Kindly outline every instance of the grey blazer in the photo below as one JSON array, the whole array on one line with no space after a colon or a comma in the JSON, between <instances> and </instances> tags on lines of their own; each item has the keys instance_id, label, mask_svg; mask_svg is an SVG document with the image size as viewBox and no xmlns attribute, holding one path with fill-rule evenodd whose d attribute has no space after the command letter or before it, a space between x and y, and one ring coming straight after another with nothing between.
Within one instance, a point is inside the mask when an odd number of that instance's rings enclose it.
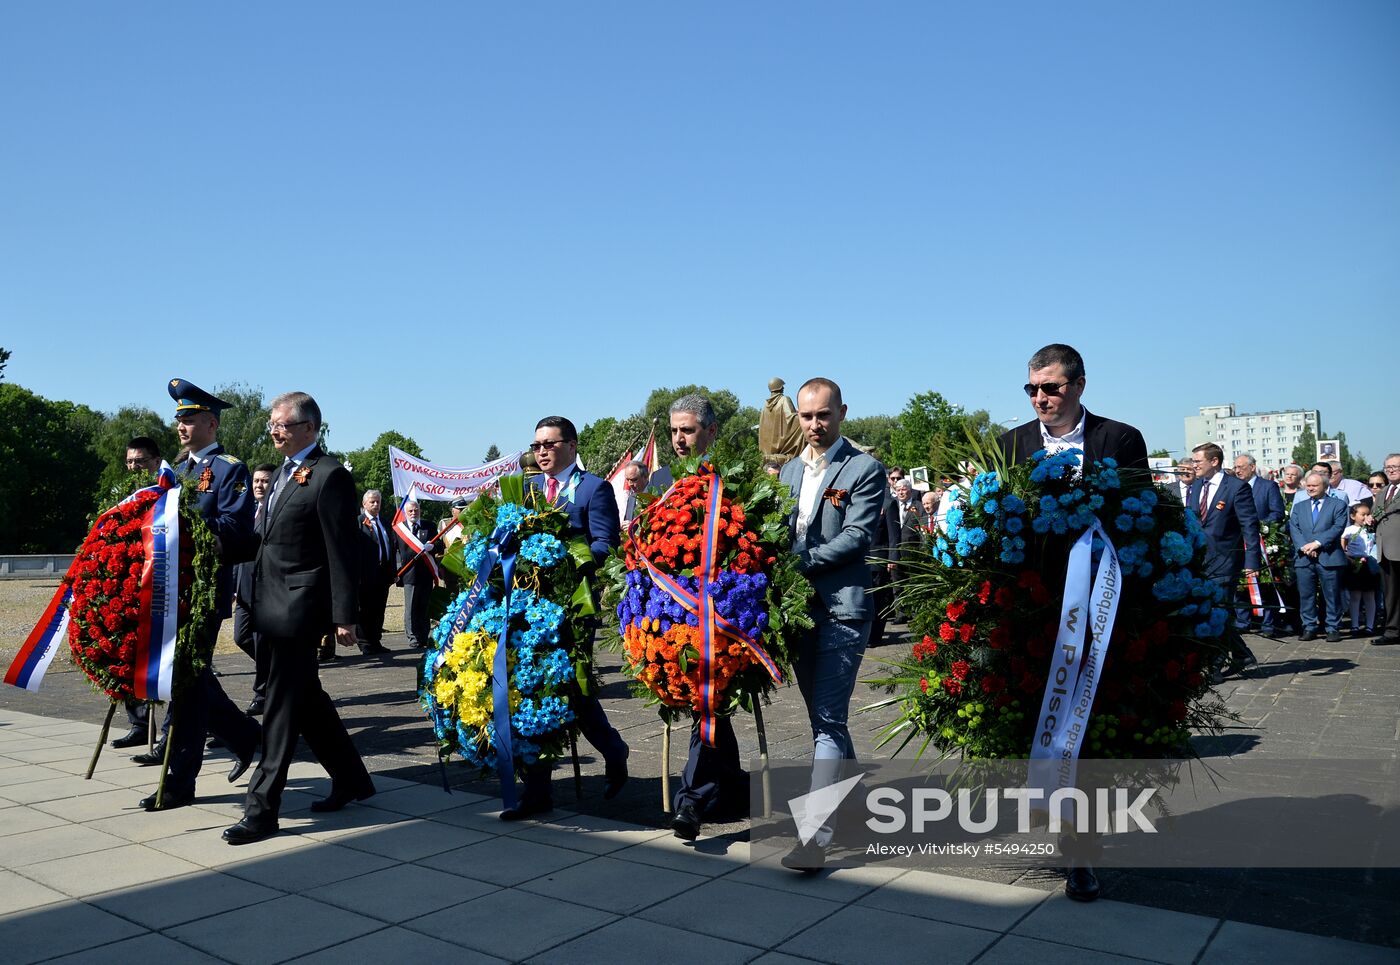
<instances>
[{"instance_id":1,"label":"grey blazer","mask_svg":"<svg viewBox=\"0 0 1400 965\"><path fill-rule=\"evenodd\" d=\"M799 553L801 569L812 583L822 608L813 605L813 617L843 620L869 620L874 614L874 603L868 592L872 580L866 560L873 547L887 484L880 462L859 450L843 437L834 449L827 471L819 484L821 488L806 534L806 545ZM801 458L794 458L783 465L779 479L800 502L804 468ZM790 534L796 539L797 506L789 517ZM821 495L828 490L845 490L844 494L834 498L839 505Z\"/></svg>"}]
</instances>

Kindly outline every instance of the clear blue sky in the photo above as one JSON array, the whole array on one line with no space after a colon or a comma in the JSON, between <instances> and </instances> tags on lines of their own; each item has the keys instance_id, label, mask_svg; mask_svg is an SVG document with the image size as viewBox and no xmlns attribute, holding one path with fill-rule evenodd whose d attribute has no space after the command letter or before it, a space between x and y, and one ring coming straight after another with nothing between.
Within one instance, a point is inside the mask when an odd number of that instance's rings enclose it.
<instances>
[{"instance_id":1,"label":"clear blue sky","mask_svg":"<svg viewBox=\"0 0 1400 965\"><path fill-rule=\"evenodd\" d=\"M1024 361L1042 343L1068 340L1087 356L1089 407L1142 427L1151 446L1181 447L1183 416L1231 400L1247 411L1313 405L1375 463L1400 440L1388 398L1400 330L1400 8L1393 0L1224 2L535 4L149 3L9 3L0 8L0 344L15 352L6 377L43 394L109 409L131 402L166 410L168 377L310 390L323 405L337 449L362 447L387 427L412 434L435 460L466 461L528 441L537 417L560 411L579 423L635 411L655 385L707 382L760 405L768 377L830 376L842 383L852 415L894 412L927 388L1007 422L1028 419Z\"/></svg>"}]
</instances>

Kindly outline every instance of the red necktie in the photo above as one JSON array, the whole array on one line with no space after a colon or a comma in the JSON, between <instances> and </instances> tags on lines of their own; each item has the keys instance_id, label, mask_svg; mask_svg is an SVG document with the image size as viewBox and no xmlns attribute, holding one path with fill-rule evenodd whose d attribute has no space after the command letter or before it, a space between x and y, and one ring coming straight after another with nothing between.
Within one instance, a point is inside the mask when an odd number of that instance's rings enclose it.
<instances>
[{"instance_id":1,"label":"red necktie","mask_svg":"<svg viewBox=\"0 0 1400 965\"><path fill-rule=\"evenodd\" d=\"M1387 489L1386 502L1388 503L1393 499L1400 485L1393 484Z\"/></svg>"},{"instance_id":2,"label":"red necktie","mask_svg":"<svg viewBox=\"0 0 1400 965\"><path fill-rule=\"evenodd\" d=\"M546 494L547 502L553 504L558 496L559 486L558 480L551 475L546 482Z\"/></svg>"},{"instance_id":3,"label":"red necktie","mask_svg":"<svg viewBox=\"0 0 1400 965\"><path fill-rule=\"evenodd\" d=\"M1205 482L1203 485L1201 498L1199 508L1199 516L1203 521L1207 514L1209 503L1208 499L1209 491L1209 483Z\"/></svg>"}]
</instances>

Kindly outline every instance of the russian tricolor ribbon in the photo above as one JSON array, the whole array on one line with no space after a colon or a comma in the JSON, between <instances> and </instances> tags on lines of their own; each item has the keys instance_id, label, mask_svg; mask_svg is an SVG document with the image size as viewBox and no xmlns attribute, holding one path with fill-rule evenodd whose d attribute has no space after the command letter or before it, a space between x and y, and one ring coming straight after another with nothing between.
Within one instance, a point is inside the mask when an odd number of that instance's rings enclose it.
<instances>
[{"instance_id":1,"label":"russian tricolor ribbon","mask_svg":"<svg viewBox=\"0 0 1400 965\"><path fill-rule=\"evenodd\" d=\"M179 482L169 463L162 462L155 484L135 491L98 517L82 547L85 551L92 536L114 511L145 493L155 492L160 494L143 521L142 536L145 547L145 561L138 590L142 612L135 656L133 690L139 700L167 700L170 696L177 631L179 555ZM80 550L33 631L28 636L5 674L5 683L36 692L69 627L72 592L69 579L82 554ZM153 614L148 608L157 606L161 612Z\"/></svg>"},{"instance_id":2,"label":"russian tricolor ribbon","mask_svg":"<svg viewBox=\"0 0 1400 965\"><path fill-rule=\"evenodd\" d=\"M399 577L420 558L426 561L429 568L435 585L443 581L436 561L431 554L424 552L425 544L415 535L406 515L405 508L408 502L418 502L416 484L412 484L396 512L392 524L393 531L416 555L398 571Z\"/></svg>"},{"instance_id":3,"label":"russian tricolor ribbon","mask_svg":"<svg viewBox=\"0 0 1400 965\"><path fill-rule=\"evenodd\" d=\"M700 739L708 746L714 746L716 708L718 697L714 679L715 652L723 637L747 647L776 684L782 684L782 674L776 663L756 639L748 635L717 611L710 586L716 576L719 563L717 555L723 483L719 475L712 472L706 477L708 489L700 562L698 592L692 592L670 575L659 570L640 548L641 543L636 530L651 507L665 504L675 488L675 484L634 518L629 529L629 537L638 549L637 554L653 581L689 612L697 616L701 637L699 672L702 703L699 724Z\"/></svg>"}]
</instances>

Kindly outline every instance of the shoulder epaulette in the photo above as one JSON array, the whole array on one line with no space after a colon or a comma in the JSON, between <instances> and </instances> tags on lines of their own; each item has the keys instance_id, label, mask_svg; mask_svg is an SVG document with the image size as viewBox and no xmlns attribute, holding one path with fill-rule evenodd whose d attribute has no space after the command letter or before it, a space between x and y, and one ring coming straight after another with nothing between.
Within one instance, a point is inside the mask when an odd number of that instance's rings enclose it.
<instances>
[{"instance_id":1,"label":"shoulder epaulette","mask_svg":"<svg viewBox=\"0 0 1400 965\"><path fill-rule=\"evenodd\" d=\"M219 453L218 458L232 464L239 464L242 462L238 458L228 453Z\"/></svg>"}]
</instances>

